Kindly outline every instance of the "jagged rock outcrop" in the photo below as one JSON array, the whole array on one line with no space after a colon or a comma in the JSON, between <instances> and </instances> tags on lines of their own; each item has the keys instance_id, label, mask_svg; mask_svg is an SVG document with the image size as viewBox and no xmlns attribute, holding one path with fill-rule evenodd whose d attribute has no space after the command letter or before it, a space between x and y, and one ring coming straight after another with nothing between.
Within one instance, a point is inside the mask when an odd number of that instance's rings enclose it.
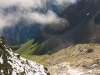
<instances>
[{"instance_id":1,"label":"jagged rock outcrop","mask_svg":"<svg viewBox=\"0 0 100 75\"><path fill-rule=\"evenodd\" d=\"M29 61L21 57L20 55L13 52L12 51L10 47L8 46L6 42L2 36L0 36L0 75L50 75L47 70L45 66L44 68L44 66L32 61Z\"/></svg>"}]
</instances>

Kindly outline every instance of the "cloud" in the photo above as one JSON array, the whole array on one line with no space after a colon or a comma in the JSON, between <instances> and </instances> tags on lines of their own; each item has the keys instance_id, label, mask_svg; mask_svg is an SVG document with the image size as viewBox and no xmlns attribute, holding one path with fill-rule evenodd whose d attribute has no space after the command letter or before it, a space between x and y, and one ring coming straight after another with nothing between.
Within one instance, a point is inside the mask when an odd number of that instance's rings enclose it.
<instances>
[{"instance_id":1,"label":"cloud","mask_svg":"<svg viewBox=\"0 0 100 75\"><path fill-rule=\"evenodd\" d=\"M33 9L40 9L45 7L46 5L46 1L48 0L8 0L10 1L4 0L0 0L0 29L5 28L3 27L14 25L12 26L16 25L16 23L20 21L21 18L23 18L27 20L29 24L30 23L34 23L47 24L54 23L58 23L64 19L58 17L53 11L48 10L46 14L45 12L45 14L37 11L33 11ZM57 4L61 4L60 5L66 2L74 2L74 0L56 0Z\"/></svg>"},{"instance_id":2,"label":"cloud","mask_svg":"<svg viewBox=\"0 0 100 75\"><path fill-rule=\"evenodd\" d=\"M55 2L59 5L61 5L71 3L75 3L77 1L75 0L55 0Z\"/></svg>"},{"instance_id":3,"label":"cloud","mask_svg":"<svg viewBox=\"0 0 100 75\"><path fill-rule=\"evenodd\" d=\"M14 24L18 22L21 17L21 13L20 15L15 13L7 13L6 15L4 11L0 11L0 30L5 27L8 26L14 25Z\"/></svg>"},{"instance_id":4,"label":"cloud","mask_svg":"<svg viewBox=\"0 0 100 75\"><path fill-rule=\"evenodd\" d=\"M33 23L35 22L36 23L46 24L57 23L61 21L62 20L64 19L59 18L55 13L50 10L47 10L49 11L45 14L42 14L38 12L30 13L27 14L27 17L30 23L34 22Z\"/></svg>"},{"instance_id":5,"label":"cloud","mask_svg":"<svg viewBox=\"0 0 100 75\"><path fill-rule=\"evenodd\" d=\"M10 1L4 0L0 0L0 7L3 8L4 8L16 5L17 6L25 8L30 8L30 7L34 8L41 7L45 4L42 3L45 3L46 0L8 0Z\"/></svg>"},{"instance_id":6,"label":"cloud","mask_svg":"<svg viewBox=\"0 0 100 75\"><path fill-rule=\"evenodd\" d=\"M61 21L62 19L58 17L55 13L49 10L47 10L49 11L45 14L38 12L33 12L28 10L24 10L24 13L23 10L18 11L20 10L15 11L17 12L7 12L9 13L4 12L0 12L0 29L2 29L4 27L14 25L12 26L16 25L16 23L20 21L21 18L25 18L23 19L28 20L26 21L30 24L35 23L46 24L57 23Z\"/></svg>"}]
</instances>

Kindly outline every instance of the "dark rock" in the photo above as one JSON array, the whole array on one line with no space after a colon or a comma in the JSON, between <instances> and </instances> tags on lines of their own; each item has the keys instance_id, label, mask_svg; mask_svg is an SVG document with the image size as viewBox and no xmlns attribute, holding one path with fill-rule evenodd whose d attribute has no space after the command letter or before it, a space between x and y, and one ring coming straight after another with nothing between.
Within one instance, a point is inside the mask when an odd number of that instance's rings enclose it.
<instances>
[{"instance_id":1,"label":"dark rock","mask_svg":"<svg viewBox=\"0 0 100 75\"><path fill-rule=\"evenodd\" d=\"M96 15L94 20L95 24L100 25L100 12L97 16Z\"/></svg>"},{"instance_id":2,"label":"dark rock","mask_svg":"<svg viewBox=\"0 0 100 75\"><path fill-rule=\"evenodd\" d=\"M93 49L89 49L85 52L87 53L91 53L94 52Z\"/></svg>"}]
</instances>

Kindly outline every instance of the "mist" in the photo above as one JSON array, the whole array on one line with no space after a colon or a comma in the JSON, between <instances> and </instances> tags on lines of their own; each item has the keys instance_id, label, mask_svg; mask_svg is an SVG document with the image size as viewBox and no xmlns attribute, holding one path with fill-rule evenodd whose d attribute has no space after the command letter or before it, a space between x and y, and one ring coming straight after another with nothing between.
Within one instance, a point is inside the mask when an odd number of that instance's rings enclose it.
<instances>
[{"instance_id":1,"label":"mist","mask_svg":"<svg viewBox=\"0 0 100 75\"><path fill-rule=\"evenodd\" d=\"M32 23L39 23L43 25L54 23L58 23L64 19L58 17L53 11L49 10L45 14L37 11L32 11L34 8L34 10L37 9L43 9L47 7L45 7L46 5L46 0L10 0L8 1L4 0L0 0L0 30L1 30L5 27L9 26L13 26L17 24L15 23L18 23L22 17L23 18L25 19L29 22L28 23L32 24L30 23L34 24ZM56 0L56 2L59 6L60 5L66 2L72 2L72 3L76 0Z\"/></svg>"},{"instance_id":2,"label":"mist","mask_svg":"<svg viewBox=\"0 0 100 75\"><path fill-rule=\"evenodd\" d=\"M56 0L56 2L59 6L60 5L71 3L75 3L77 1L75 0Z\"/></svg>"}]
</instances>

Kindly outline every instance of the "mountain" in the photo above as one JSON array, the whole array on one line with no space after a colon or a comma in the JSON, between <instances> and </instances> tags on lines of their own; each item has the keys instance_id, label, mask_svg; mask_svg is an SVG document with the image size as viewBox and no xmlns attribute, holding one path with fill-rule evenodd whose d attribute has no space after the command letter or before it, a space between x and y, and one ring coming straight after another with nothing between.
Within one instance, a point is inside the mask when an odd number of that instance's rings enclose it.
<instances>
[{"instance_id":1,"label":"mountain","mask_svg":"<svg viewBox=\"0 0 100 75\"><path fill-rule=\"evenodd\" d=\"M35 36L36 33L37 35L37 33L43 26L40 24L28 24L28 22L24 19L23 18L21 19L20 20L16 25L9 27L5 27L3 30L2 34L11 45L19 45L24 43ZM46 0L45 4L46 3L44 6L44 8L33 10L33 11L37 11L44 14L49 10L54 11L52 12L58 13L65 9L68 5L69 5L71 4L59 5L55 4L54 1L55 0ZM15 11L17 7L12 7L10 8L6 8L5 11L6 13L12 10L12 11L16 12ZM11 37L12 36L14 37Z\"/></svg>"},{"instance_id":2,"label":"mountain","mask_svg":"<svg viewBox=\"0 0 100 75\"><path fill-rule=\"evenodd\" d=\"M100 9L100 1L98 0L81 0L77 3L73 3L75 4L68 6L65 10L60 13L59 14L60 17L66 19L66 22L59 23L58 25L54 25L54 24L44 26L37 34L34 38L35 39L30 42L33 42L30 46L26 48L25 52L24 50L24 44L17 52L24 54L22 53L27 52L29 52L27 53L38 55L44 54L48 53L46 54L51 54L60 50L69 46L84 43L100 43L100 38L99 34L100 30L100 11L99 13Z\"/></svg>"},{"instance_id":3,"label":"mountain","mask_svg":"<svg viewBox=\"0 0 100 75\"><path fill-rule=\"evenodd\" d=\"M55 12L55 13L59 13L63 10L68 6L72 4L71 2L67 2L69 3L65 2L67 3L61 5L57 4L56 0L46 0L46 8L47 10L51 10ZM76 0L76 2L77 2L77 1Z\"/></svg>"},{"instance_id":4,"label":"mountain","mask_svg":"<svg viewBox=\"0 0 100 75\"><path fill-rule=\"evenodd\" d=\"M79 2L72 5L68 6L65 10L58 14L59 16L60 17L66 19L66 21L67 22L63 21L57 25L53 24L44 26L36 35L35 37L24 44L19 48L16 52L20 54L24 57L28 59L33 60L45 65L48 69L50 73L50 74L55 75L99 75L100 73L100 35L99 36L100 28L100 0L80 0Z\"/></svg>"},{"instance_id":5,"label":"mountain","mask_svg":"<svg viewBox=\"0 0 100 75\"><path fill-rule=\"evenodd\" d=\"M0 36L0 75L50 75L47 70L47 68L42 65L39 64L35 62L27 60L26 59L21 57L19 54L13 53L13 52L9 46L8 46L6 42L2 36Z\"/></svg>"},{"instance_id":6,"label":"mountain","mask_svg":"<svg viewBox=\"0 0 100 75\"><path fill-rule=\"evenodd\" d=\"M2 34L7 40L10 44L11 45L19 45L24 43L30 39L39 31L42 26L40 24L28 25L27 26L27 22L26 22L22 20L22 21L17 24L16 26L6 27L4 28ZM8 33L9 33L9 34L8 35ZM13 37L10 37L11 36Z\"/></svg>"},{"instance_id":7,"label":"mountain","mask_svg":"<svg viewBox=\"0 0 100 75\"><path fill-rule=\"evenodd\" d=\"M65 19L66 21L67 22L63 21L57 25L54 24L46 25L31 39L20 47L16 52L20 54L13 53L9 46L7 44L3 37L0 37L0 75L50 75L50 74L55 75L99 75L100 73L100 34L99 36L100 28L100 0L80 0L79 2L67 7L66 9L58 14L59 16L60 17ZM19 54L28 59L36 61L46 66L46 67L43 66L39 64L25 59L20 56ZM51 74L48 73L47 69L47 67L50 73Z\"/></svg>"}]
</instances>

